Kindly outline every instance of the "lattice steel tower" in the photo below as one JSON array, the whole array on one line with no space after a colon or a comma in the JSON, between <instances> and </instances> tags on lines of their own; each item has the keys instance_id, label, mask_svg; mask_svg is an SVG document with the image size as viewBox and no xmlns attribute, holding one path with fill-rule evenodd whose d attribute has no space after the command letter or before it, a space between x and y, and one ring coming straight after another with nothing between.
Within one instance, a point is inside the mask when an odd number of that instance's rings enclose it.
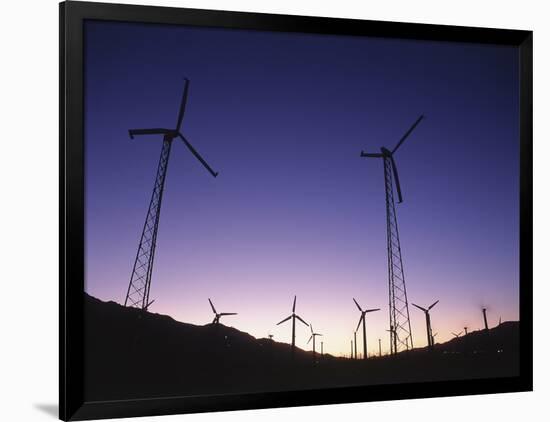
<instances>
[{"instance_id":1,"label":"lattice steel tower","mask_svg":"<svg viewBox=\"0 0 550 422\"><path fill-rule=\"evenodd\" d=\"M175 129L156 128L148 129L130 129L129 133L131 140L137 135L163 135L163 142L153 190L139 244L125 300L125 306L135 307L145 310L154 302L149 300L152 275L156 246L161 207L169 158L173 140L179 137L193 154L214 177L218 176L181 133L180 128L184 115L190 81L186 79Z\"/></svg>"},{"instance_id":2,"label":"lattice steel tower","mask_svg":"<svg viewBox=\"0 0 550 422\"><path fill-rule=\"evenodd\" d=\"M391 337L390 346L392 354L414 347L410 322L408 302L397 219L394 197L394 182L398 196L398 203L402 202L401 188L397 169L393 155L424 117L422 114L403 136L392 151L384 147L381 148L381 153L369 153L361 152L361 157L382 158L384 167L387 236L387 255L388 275L390 335Z\"/></svg>"}]
</instances>

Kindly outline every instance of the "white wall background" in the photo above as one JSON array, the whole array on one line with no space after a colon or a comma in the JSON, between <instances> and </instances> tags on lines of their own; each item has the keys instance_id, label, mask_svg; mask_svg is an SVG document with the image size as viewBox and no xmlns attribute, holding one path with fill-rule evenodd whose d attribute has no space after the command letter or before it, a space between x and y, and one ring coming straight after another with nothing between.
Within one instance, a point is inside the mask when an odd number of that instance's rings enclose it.
<instances>
[{"instance_id":1,"label":"white wall background","mask_svg":"<svg viewBox=\"0 0 550 422\"><path fill-rule=\"evenodd\" d=\"M57 413L58 375L58 156L58 9L56 0L1 1L0 26L0 360L0 419L8 421L54 421ZM548 336L545 332L550 324L548 309L550 268L547 263L550 205L548 183L550 179L550 135L547 123L549 117L550 29L545 2L533 0L514 1L502 0L447 2L434 0L338 1L312 0L272 0L260 2L251 0L135 1L139 3L159 5L274 13L525 29L535 30L535 184L535 393L529 393L376 403L370 403L148 418L140 421L257 421L334 419L395 420L400 417L433 422L443 418L447 421L482 420L515 421L525 418L542 421L546 413L545 398L550 397L550 370L546 351L549 346Z\"/></svg>"}]
</instances>

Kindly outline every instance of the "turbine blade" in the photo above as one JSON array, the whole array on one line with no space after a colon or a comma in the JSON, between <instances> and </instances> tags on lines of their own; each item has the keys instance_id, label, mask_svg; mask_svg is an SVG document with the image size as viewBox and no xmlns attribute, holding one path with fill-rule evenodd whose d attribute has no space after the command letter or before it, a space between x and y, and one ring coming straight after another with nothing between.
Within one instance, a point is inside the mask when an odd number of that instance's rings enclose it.
<instances>
[{"instance_id":1,"label":"turbine blade","mask_svg":"<svg viewBox=\"0 0 550 422\"><path fill-rule=\"evenodd\" d=\"M307 326L310 325L304 321L300 316L296 315L294 316L301 321L301 322Z\"/></svg>"},{"instance_id":2,"label":"turbine blade","mask_svg":"<svg viewBox=\"0 0 550 422\"><path fill-rule=\"evenodd\" d=\"M310 330L313 335L313 331L312 324L308 325L310 326Z\"/></svg>"},{"instance_id":3,"label":"turbine blade","mask_svg":"<svg viewBox=\"0 0 550 422\"><path fill-rule=\"evenodd\" d=\"M237 313L221 313L218 315L222 316L237 315Z\"/></svg>"},{"instance_id":4,"label":"turbine blade","mask_svg":"<svg viewBox=\"0 0 550 422\"><path fill-rule=\"evenodd\" d=\"M288 317L284 319L275 325L279 325L287 321L292 318L292 316L288 316Z\"/></svg>"},{"instance_id":5,"label":"turbine blade","mask_svg":"<svg viewBox=\"0 0 550 422\"><path fill-rule=\"evenodd\" d=\"M411 304L416 307L425 312L426 312L428 311L424 308L420 306L413 303Z\"/></svg>"},{"instance_id":6,"label":"turbine blade","mask_svg":"<svg viewBox=\"0 0 550 422\"><path fill-rule=\"evenodd\" d=\"M378 311L381 309L379 308L375 308L377 309L368 309L364 312L368 313Z\"/></svg>"},{"instance_id":7,"label":"turbine blade","mask_svg":"<svg viewBox=\"0 0 550 422\"><path fill-rule=\"evenodd\" d=\"M384 156L380 153L367 153L363 151L362 150L360 156L363 157L376 158L380 158Z\"/></svg>"},{"instance_id":8,"label":"turbine blade","mask_svg":"<svg viewBox=\"0 0 550 422\"><path fill-rule=\"evenodd\" d=\"M129 131L129 135L132 140L136 135L151 135L160 134L164 135L169 133L172 132L168 129L162 128L153 128L149 129L130 129Z\"/></svg>"},{"instance_id":9,"label":"turbine blade","mask_svg":"<svg viewBox=\"0 0 550 422\"><path fill-rule=\"evenodd\" d=\"M312 334L307 343L308 344L309 344L313 337L313 336Z\"/></svg>"},{"instance_id":10,"label":"turbine blade","mask_svg":"<svg viewBox=\"0 0 550 422\"><path fill-rule=\"evenodd\" d=\"M217 312L210 298L208 298L208 300L212 309L212 310L216 315L217 313Z\"/></svg>"},{"instance_id":11,"label":"turbine blade","mask_svg":"<svg viewBox=\"0 0 550 422\"><path fill-rule=\"evenodd\" d=\"M424 115L421 115L410 128L403 136L400 140L396 146L392 151L392 154L396 152L397 150L401 145L409 136L416 127L424 117Z\"/></svg>"},{"instance_id":12,"label":"turbine blade","mask_svg":"<svg viewBox=\"0 0 550 422\"><path fill-rule=\"evenodd\" d=\"M362 314L359 319L359 321L357 327L355 331L357 331L359 328L364 317L364 314Z\"/></svg>"},{"instance_id":13,"label":"turbine blade","mask_svg":"<svg viewBox=\"0 0 550 422\"><path fill-rule=\"evenodd\" d=\"M188 93L189 81L186 77L185 80L185 84L182 96L178 117L176 129L179 132L182 122L184 116L187 99Z\"/></svg>"},{"instance_id":14,"label":"turbine blade","mask_svg":"<svg viewBox=\"0 0 550 422\"><path fill-rule=\"evenodd\" d=\"M212 175L213 177L217 177L218 173L214 171L195 149L181 133L178 133L178 135L182 140L191 152L201 163Z\"/></svg>"},{"instance_id":15,"label":"turbine blade","mask_svg":"<svg viewBox=\"0 0 550 422\"><path fill-rule=\"evenodd\" d=\"M364 311L362 309L356 300L355 299L354 297L353 300L355 303L358 309L362 312Z\"/></svg>"},{"instance_id":16,"label":"turbine blade","mask_svg":"<svg viewBox=\"0 0 550 422\"><path fill-rule=\"evenodd\" d=\"M399 177L397 170L397 167L392 154L390 157L393 172L397 191L398 197L398 203L402 203L403 201L401 187Z\"/></svg>"},{"instance_id":17,"label":"turbine blade","mask_svg":"<svg viewBox=\"0 0 550 422\"><path fill-rule=\"evenodd\" d=\"M439 301L438 299L437 301L433 303L433 304L428 307L428 310L432 309Z\"/></svg>"},{"instance_id":18,"label":"turbine blade","mask_svg":"<svg viewBox=\"0 0 550 422\"><path fill-rule=\"evenodd\" d=\"M296 302L296 296L295 294L294 298L292 310L293 314L295 312Z\"/></svg>"}]
</instances>

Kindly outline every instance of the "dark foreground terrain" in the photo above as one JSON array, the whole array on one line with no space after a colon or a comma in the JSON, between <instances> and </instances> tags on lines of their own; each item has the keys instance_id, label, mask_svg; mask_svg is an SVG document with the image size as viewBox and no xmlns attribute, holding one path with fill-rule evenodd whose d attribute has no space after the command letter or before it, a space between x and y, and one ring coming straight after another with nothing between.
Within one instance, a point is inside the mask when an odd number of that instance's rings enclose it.
<instances>
[{"instance_id":1,"label":"dark foreground terrain","mask_svg":"<svg viewBox=\"0 0 550 422\"><path fill-rule=\"evenodd\" d=\"M290 359L290 345L265 339L258 339L230 327L209 325L199 326L178 322L167 316L142 312L136 309L123 307L113 302L104 303L86 294L85 301L85 395L87 401L112 400L167 396L261 392L365 385L514 376L519 374L519 323L507 322L488 331L477 331L443 344L437 344L434 351L421 349L364 361L357 361L325 355L314 363L311 353L297 348L294 360Z\"/></svg>"}]
</instances>

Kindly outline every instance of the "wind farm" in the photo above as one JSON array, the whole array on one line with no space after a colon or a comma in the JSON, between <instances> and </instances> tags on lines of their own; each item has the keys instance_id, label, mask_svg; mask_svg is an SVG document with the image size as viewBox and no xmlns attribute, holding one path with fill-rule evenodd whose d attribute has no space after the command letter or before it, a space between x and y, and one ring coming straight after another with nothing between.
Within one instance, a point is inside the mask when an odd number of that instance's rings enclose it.
<instances>
[{"instance_id":1,"label":"wind farm","mask_svg":"<svg viewBox=\"0 0 550 422\"><path fill-rule=\"evenodd\" d=\"M312 37L280 39L280 34L203 33L186 27L172 38L152 27L159 43L150 43L136 32L133 40L115 38L120 46L116 51L96 30L89 33L86 64L99 66L107 56L122 70L86 80L86 258L85 289L88 392L92 401L200 394L225 394L507 377L519 372L518 256L516 150L511 134L518 129L510 114L517 90L507 89L492 71L516 63L504 49L457 49L445 57L438 46L407 45L404 55L382 39L350 46L337 39L326 40L327 50ZM148 64L148 73L136 65L144 52L165 62ZM413 68L406 78L400 70L405 62ZM185 45L190 46L188 54L173 54ZM280 52L283 47L285 60L265 52ZM358 50L370 54L371 60L358 56Z\"/></svg>"}]
</instances>

